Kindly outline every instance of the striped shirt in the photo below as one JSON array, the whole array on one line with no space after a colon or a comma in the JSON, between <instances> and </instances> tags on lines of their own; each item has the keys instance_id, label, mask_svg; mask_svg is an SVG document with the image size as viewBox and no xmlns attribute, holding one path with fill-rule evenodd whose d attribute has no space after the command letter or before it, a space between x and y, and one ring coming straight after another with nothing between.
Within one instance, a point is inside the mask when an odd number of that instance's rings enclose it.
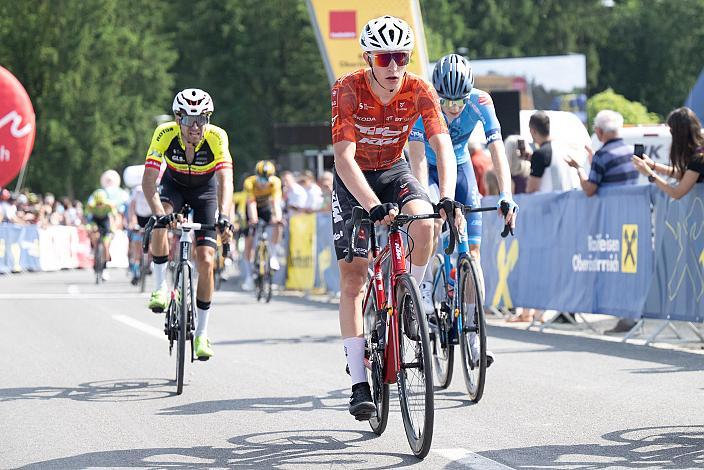
<instances>
[{"instance_id":1,"label":"striped shirt","mask_svg":"<svg viewBox=\"0 0 704 470\"><path fill-rule=\"evenodd\" d=\"M639 175L632 162L633 150L631 146L624 143L623 139L617 138L607 141L594 155L592 161L591 170L589 176L589 181L600 187L605 187L617 185L626 185L637 184Z\"/></svg>"}]
</instances>

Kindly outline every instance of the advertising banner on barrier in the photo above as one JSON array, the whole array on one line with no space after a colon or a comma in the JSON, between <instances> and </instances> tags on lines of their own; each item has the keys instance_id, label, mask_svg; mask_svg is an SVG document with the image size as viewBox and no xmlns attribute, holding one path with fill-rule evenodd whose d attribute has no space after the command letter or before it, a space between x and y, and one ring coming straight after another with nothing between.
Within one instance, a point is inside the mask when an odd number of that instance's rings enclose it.
<instances>
[{"instance_id":1,"label":"advertising banner on barrier","mask_svg":"<svg viewBox=\"0 0 704 470\"><path fill-rule=\"evenodd\" d=\"M20 242L20 263L23 270L30 271L41 271L40 254L39 229L37 225L28 225L22 227Z\"/></svg>"},{"instance_id":2,"label":"advertising banner on barrier","mask_svg":"<svg viewBox=\"0 0 704 470\"><path fill-rule=\"evenodd\" d=\"M332 235L332 219L329 212L317 214L316 225L317 238L316 255L316 266L315 287L323 288L330 293L338 292L340 288L339 270L337 264Z\"/></svg>"},{"instance_id":3,"label":"advertising banner on barrier","mask_svg":"<svg viewBox=\"0 0 704 470\"><path fill-rule=\"evenodd\" d=\"M369 20L386 15L393 15L406 21L414 31L415 45L407 71L429 79L427 69L428 57L420 8L418 0L389 0L382 2L374 0L359 0L352 2L345 0L307 0L307 4L313 26L329 79L331 84L341 76L367 66L363 58L359 43L359 37L361 30Z\"/></svg>"},{"instance_id":4,"label":"advertising banner on barrier","mask_svg":"<svg viewBox=\"0 0 704 470\"><path fill-rule=\"evenodd\" d=\"M0 273L19 272L23 269L20 262L21 256L21 250L20 243L22 227L11 224L0 224Z\"/></svg>"},{"instance_id":5,"label":"advertising banner on barrier","mask_svg":"<svg viewBox=\"0 0 704 470\"><path fill-rule=\"evenodd\" d=\"M77 255L78 247L78 235L76 227L70 226L50 226L45 229L39 229L39 237L40 265L42 271L53 271L63 269L78 267L78 259Z\"/></svg>"},{"instance_id":6,"label":"advertising banner on barrier","mask_svg":"<svg viewBox=\"0 0 704 470\"><path fill-rule=\"evenodd\" d=\"M296 235L289 239L289 249L287 267L286 289L308 290L313 288L315 279L315 260L316 234L316 214L299 214L291 217L289 221L289 233Z\"/></svg>"},{"instance_id":7,"label":"advertising banner on barrier","mask_svg":"<svg viewBox=\"0 0 704 470\"><path fill-rule=\"evenodd\" d=\"M659 191L655 196L655 263L654 274L646 300L643 317L699 322L704 322L704 184L697 184L682 200L674 200Z\"/></svg>"},{"instance_id":8,"label":"advertising banner on barrier","mask_svg":"<svg viewBox=\"0 0 704 470\"><path fill-rule=\"evenodd\" d=\"M653 269L653 256L651 238L650 190L648 186L632 186L600 190L598 196L588 198L580 191L515 196L521 209L515 237L501 238L502 222L498 217L484 215L481 254L486 286L486 303L495 306L514 306L577 312L604 313L630 318L640 317ZM484 198L483 205L490 205L497 200L493 198Z\"/></svg>"}]
</instances>

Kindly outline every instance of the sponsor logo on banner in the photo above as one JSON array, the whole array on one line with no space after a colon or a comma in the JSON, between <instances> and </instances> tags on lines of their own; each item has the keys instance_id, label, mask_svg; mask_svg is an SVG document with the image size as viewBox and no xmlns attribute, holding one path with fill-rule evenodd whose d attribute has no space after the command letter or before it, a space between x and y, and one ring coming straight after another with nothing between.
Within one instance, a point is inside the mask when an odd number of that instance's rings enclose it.
<instances>
[{"instance_id":1,"label":"sponsor logo on banner","mask_svg":"<svg viewBox=\"0 0 704 470\"><path fill-rule=\"evenodd\" d=\"M621 248L621 244L620 240L616 238L612 238L607 234L598 233L594 235L587 235L587 254L575 253L572 258L572 266L573 272L612 272L616 273L621 271L621 259L619 255Z\"/></svg>"},{"instance_id":2,"label":"sponsor logo on banner","mask_svg":"<svg viewBox=\"0 0 704 470\"><path fill-rule=\"evenodd\" d=\"M34 141L35 131L35 115L30 99L21 83L5 68L0 67L0 187L4 187L14 179L20 172L31 152Z\"/></svg>"},{"instance_id":3,"label":"sponsor logo on banner","mask_svg":"<svg viewBox=\"0 0 704 470\"><path fill-rule=\"evenodd\" d=\"M634 224L624 224L622 228L621 255L621 272L628 273L637 273L638 240L638 225Z\"/></svg>"},{"instance_id":4,"label":"sponsor logo on banner","mask_svg":"<svg viewBox=\"0 0 704 470\"><path fill-rule=\"evenodd\" d=\"M506 308L512 308L513 304L509 289L508 280L509 275L516 265L519 255L519 243L517 239L511 240L508 250L506 247L506 240L502 240L499 246L497 253L496 265L498 272L498 281L491 305L499 306L502 302Z\"/></svg>"},{"instance_id":5,"label":"sponsor logo on banner","mask_svg":"<svg viewBox=\"0 0 704 470\"><path fill-rule=\"evenodd\" d=\"M357 37L356 14L356 11L330 11L329 18L329 39L349 39Z\"/></svg>"}]
</instances>

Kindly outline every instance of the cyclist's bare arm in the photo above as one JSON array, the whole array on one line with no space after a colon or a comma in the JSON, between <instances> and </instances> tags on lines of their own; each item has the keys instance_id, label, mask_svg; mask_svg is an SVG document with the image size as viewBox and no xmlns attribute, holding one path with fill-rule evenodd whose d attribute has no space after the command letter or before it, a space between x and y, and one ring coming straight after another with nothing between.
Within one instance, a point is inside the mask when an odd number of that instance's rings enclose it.
<instances>
[{"instance_id":1,"label":"cyclist's bare arm","mask_svg":"<svg viewBox=\"0 0 704 470\"><path fill-rule=\"evenodd\" d=\"M272 199L272 210L275 221L281 222L282 220L282 213L281 209L282 203L281 197L277 196Z\"/></svg>"},{"instance_id":2,"label":"cyclist's bare arm","mask_svg":"<svg viewBox=\"0 0 704 470\"><path fill-rule=\"evenodd\" d=\"M224 168L216 171L216 175L218 186L218 209L220 214L230 214L230 209L232 201L233 185L232 181L233 177L233 172L231 168Z\"/></svg>"},{"instance_id":3,"label":"cyclist's bare arm","mask_svg":"<svg viewBox=\"0 0 704 470\"><path fill-rule=\"evenodd\" d=\"M425 145L423 142L415 141L409 141L408 144L410 166L412 173L423 187L428 191L428 169L425 151Z\"/></svg>"},{"instance_id":4,"label":"cyclist's bare arm","mask_svg":"<svg viewBox=\"0 0 704 470\"><path fill-rule=\"evenodd\" d=\"M356 150L356 143L348 141L341 141L333 145L336 172L348 190L356 199L361 204L364 209L368 211L375 206L380 204L380 201L367 182L362 172L354 158Z\"/></svg>"},{"instance_id":5,"label":"cyclist's bare arm","mask_svg":"<svg viewBox=\"0 0 704 470\"><path fill-rule=\"evenodd\" d=\"M499 139L488 145L488 146L499 184L500 192L507 195L511 195L512 193L510 169L503 142ZM515 221L516 215L514 211L510 211L505 217L506 224L513 226L515 226Z\"/></svg>"},{"instance_id":6,"label":"cyclist's bare arm","mask_svg":"<svg viewBox=\"0 0 704 470\"><path fill-rule=\"evenodd\" d=\"M256 201L253 196L250 199L249 195L246 204L246 209L249 220L251 224L256 224L258 221L258 215L257 210Z\"/></svg>"},{"instance_id":7,"label":"cyclist's bare arm","mask_svg":"<svg viewBox=\"0 0 704 470\"><path fill-rule=\"evenodd\" d=\"M431 147L435 153L437 162L439 185L440 198L446 197L454 200L457 175L457 163L452 144L449 134L440 133L430 137L429 142Z\"/></svg>"},{"instance_id":8,"label":"cyclist's bare arm","mask_svg":"<svg viewBox=\"0 0 704 470\"><path fill-rule=\"evenodd\" d=\"M146 167L143 175L142 186L144 194L153 214L157 216L161 216L166 215L165 210L162 204L157 191L157 184L156 184L159 174L159 170L152 168Z\"/></svg>"}]
</instances>

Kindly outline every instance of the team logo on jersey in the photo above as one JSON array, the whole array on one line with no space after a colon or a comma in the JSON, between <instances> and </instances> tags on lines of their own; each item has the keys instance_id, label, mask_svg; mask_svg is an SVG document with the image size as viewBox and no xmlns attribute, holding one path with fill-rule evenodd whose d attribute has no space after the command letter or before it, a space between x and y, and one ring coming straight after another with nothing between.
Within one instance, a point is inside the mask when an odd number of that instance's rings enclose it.
<instances>
[{"instance_id":1,"label":"team logo on jersey","mask_svg":"<svg viewBox=\"0 0 704 470\"><path fill-rule=\"evenodd\" d=\"M395 144L400 141L400 136L408 130L408 125L404 125L401 130L393 130L388 127L382 127L372 126L368 127L355 124L355 126L360 133L366 135L366 136L360 139L358 143L363 144L379 145L379 146ZM374 136L372 137L365 137L367 136Z\"/></svg>"},{"instance_id":2,"label":"team logo on jersey","mask_svg":"<svg viewBox=\"0 0 704 470\"><path fill-rule=\"evenodd\" d=\"M478 103L481 105L493 105L493 102L490 95L484 92L479 95L479 98Z\"/></svg>"}]
</instances>

